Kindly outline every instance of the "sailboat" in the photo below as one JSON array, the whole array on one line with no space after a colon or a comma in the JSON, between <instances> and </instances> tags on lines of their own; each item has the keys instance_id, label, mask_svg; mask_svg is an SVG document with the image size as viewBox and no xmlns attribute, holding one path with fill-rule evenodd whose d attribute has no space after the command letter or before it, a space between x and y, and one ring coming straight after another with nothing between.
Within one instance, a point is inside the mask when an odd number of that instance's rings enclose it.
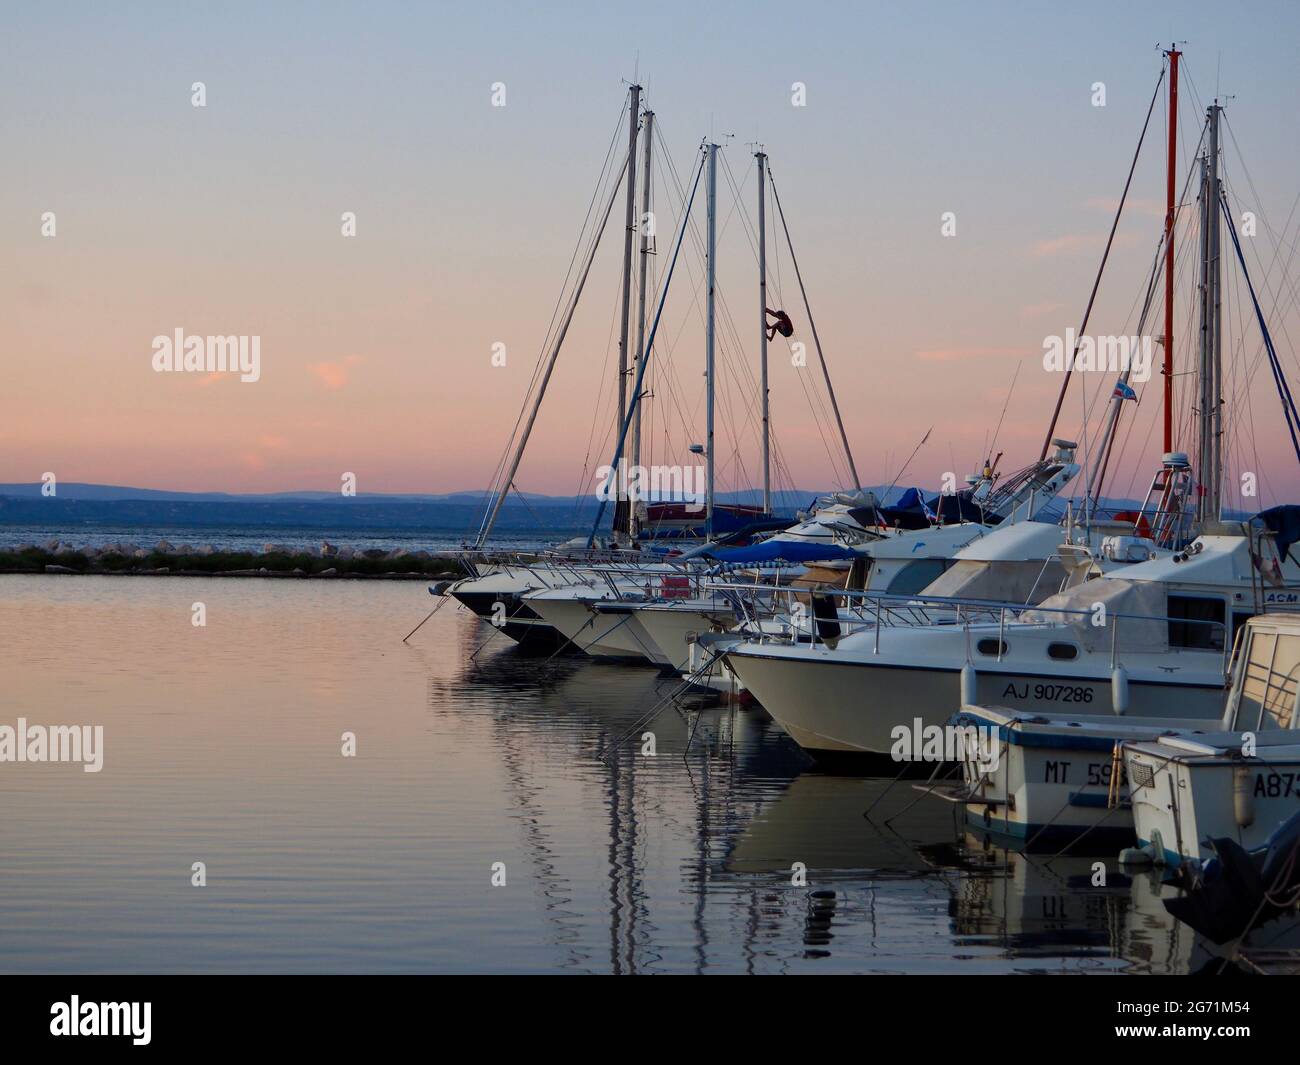
<instances>
[{"instance_id":1,"label":"sailboat","mask_svg":"<svg viewBox=\"0 0 1300 1065\"><path fill-rule=\"evenodd\" d=\"M707 567L704 561L711 552L735 541L735 537L719 536L728 530L719 520L725 513L717 502L715 448L717 241L717 181L719 144L704 143L696 178L705 177L707 250L705 345L705 442L694 449L706 459L703 505L697 507L694 524L702 531L706 543L668 563L678 569L675 574L657 566L643 569L637 579L597 567L589 571L586 579L532 591L523 597L525 607L568 639L570 645L594 657L674 666L675 646L665 653L638 620L639 609L669 603L681 608L685 592ZM766 189L770 181L767 156L762 150L755 153L759 173L758 202L759 315L763 484L762 515L771 511L771 466L766 314ZM856 483L856 470L797 263L782 212L782 223L796 270L849 470ZM626 414L610 468L619 470L628 433L639 413L643 393L641 382L652 351L653 328L633 388L632 408ZM625 512L632 523L637 510L629 507ZM626 533L633 536L636 526L630 523ZM637 435L632 433L632 447L637 448ZM687 596L697 606L698 598Z\"/></svg>"},{"instance_id":2,"label":"sailboat","mask_svg":"<svg viewBox=\"0 0 1300 1065\"><path fill-rule=\"evenodd\" d=\"M1185 459L1167 447L1156 509L1138 517L1128 541L1109 544L1115 562L1154 525L1173 533L1166 550L1149 559L1084 582L1034 606L978 606L962 610L960 624L890 624L842 637L834 646L756 639L727 648L726 662L775 719L806 749L821 759L865 756L889 763L897 725L942 724L959 705L991 705L1035 715L1074 710L1159 717L1213 717L1219 714L1226 658L1235 631L1245 618L1275 605L1298 601L1300 569L1270 521L1288 516L1274 513L1253 524L1222 521L1221 380L1218 309L1219 217L1227 211L1217 173L1219 105L1207 113L1208 150L1202 162L1201 381L1198 507L1201 534L1188 544L1180 539L1188 499L1175 496L1188 482ZM1256 316L1272 363L1277 365L1266 323L1255 299ZM1283 377L1278 381L1289 425L1295 417Z\"/></svg>"},{"instance_id":3,"label":"sailboat","mask_svg":"<svg viewBox=\"0 0 1300 1065\"><path fill-rule=\"evenodd\" d=\"M994 460L961 491L926 502L919 495L915 507L884 506L861 487L779 198L772 183L773 196L790 251L855 491L830 495L793 527L741 548L710 538L671 563L682 567L680 574L648 573L643 581L623 580L609 571L591 572L587 580L534 590L524 597L527 607L587 654L600 658L649 663L674 672L691 672L693 682L732 688L735 680L723 671L702 673L694 666L697 635L727 629L742 619L728 590L704 589L701 584L721 567L738 567L775 562L779 566L800 568L799 584L916 592L942 573L960 550L991 529L1036 518L1078 473L1074 441L1055 440L1056 452L1007 477L998 476ZM707 441L702 450L708 459L704 528L713 534L713 329L716 280L716 145L705 145L702 162L708 173L708 254L706 358ZM766 188L771 180L768 156L758 152L758 206L759 326L763 444L764 510L770 509L771 489L767 369ZM750 620L767 595L761 586L743 615ZM634 404L640 401L640 387L634 389Z\"/></svg>"},{"instance_id":4,"label":"sailboat","mask_svg":"<svg viewBox=\"0 0 1300 1065\"><path fill-rule=\"evenodd\" d=\"M612 189L543 363L513 441L514 445L471 550L460 557L468 576L463 580L430 588L431 592L452 597L525 648L549 652L574 649L570 635L558 630L546 613L527 603L528 596L584 583L594 578L591 566L601 566L599 580L639 584L649 575L670 572L661 560L699 536L725 530L732 541L789 524L772 517L766 492L763 509L722 504L713 498L712 362L709 369L708 496L702 523L689 515L689 508L659 500L643 506L630 505L623 472L628 466L624 445L630 442L630 467L640 466L642 385L674 268L687 230L690 206L687 202L654 318L647 317L647 297L653 252L649 228L636 220L636 185L638 142L643 173L641 218L649 217L654 111L642 107L642 88L634 84L628 90L628 150L619 178ZM555 367L620 189L625 191L625 233L621 290L617 423L619 448L610 469L620 471L614 489L616 500L613 535L603 543L595 528L585 542L570 542L546 552L505 558L487 553L488 542L511 491ZM633 236L641 232L636 348L630 348ZM710 287L709 357L713 344L712 291ZM716 171L710 167L710 196L716 194Z\"/></svg>"},{"instance_id":5,"label":"sailboat","mask_svg":"<svg viewBox=\"0 0 1300 1065\"><path fill-rule=\"evenodd\" d=\"M965 760L966 795L951 794L966 804L968 819L996 831L1049 844L1086 835L1092 847L1131 836L1128 787L1111 752L1119 742L1134 742L1174 728L1193 729L1200 720L1218 718L1231 647L1249 638L1249 617L1300 608L1300 572L1292 553L1300 507L1275 507L1242 524L1222 521L1220 404L1205 383L1221 380L1218 315L1220 216L1230 217L1218 172L1220 106L1216 101L1207 111L1204 139L1209 145L1201 161L1201 270L1198 290L1201 315L1198 420L1199 464L1206 490L1200 497L1201 535L1170 558L1132 568L1124 581L1094 581L1075 590L1073 604L1053 604L1091 610L1100 602L1115 610L1155 615L1151 622L1118 622L1111 633L1111 697L1102 704L1042 711L1012 706L1005 696L988 705L963 707L960 724L995 731L1004 750L1000 765L987 772ZM1154 667L1166 676L1150 693L1172 686L1171 697L1145 704L1132 700L1132 680ZM1272 343L1243 257L1239 257L1270 358ZM1278 374L1279 393L1287 411L1289 391ZM1141 720L1155 708L1157 722ZM1171 52L1171 66L1176 70L1178 53ZM1224 659L1216 673L1214 658Z\"/></svg>"}]
</instances>

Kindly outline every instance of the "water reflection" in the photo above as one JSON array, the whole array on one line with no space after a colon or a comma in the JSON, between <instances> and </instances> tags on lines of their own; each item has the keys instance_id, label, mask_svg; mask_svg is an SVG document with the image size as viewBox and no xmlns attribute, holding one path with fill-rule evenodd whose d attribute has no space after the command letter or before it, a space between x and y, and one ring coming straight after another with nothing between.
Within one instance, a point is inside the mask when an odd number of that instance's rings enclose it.
<instances>
[{"instance_id":1,"label":"water reflection","mask_svg":"<svg viewBox=\"0 0 1300 1065\"><path fill-rule=\"evenodd\" d=\"M107 752L103 774L62 773L61 767L0 766L0 800L8 811L0 876L0 969L15 971L1005 972L1086 969L1119 972L1184 972L1204 966L1211 955L1164 911L1160 883L1105 862L1106 884L1094 886L1093 859L1021 857L968 832L952 807L907 783L820 774L759 707L681 710L668 697L677 685L653 671L565 657L525 658L468 613L442 609L408 646L400 639L427 610L420 588L402 584L0 577L0 664L11 719L104 722ZM209 888L189 888L190 862L209 861ZM190 604L208 603L207 632L189 626ZM338 756L342 731L358 734L358 758ZM504 888L490 884L496 862L507 872Z\"/></svg>"},{"instance_id":2,"label":"water reflection","mask_svg":"<svg viewBox=\"0 0 1300 1065\"><path fill-rule=\"evenodd\" d=\"M994 970L1087 969L1139 972L1187 972L1196 938L1167 914L1159 900L1168 890L1151 874L1126 875L1113 859L1104 860L1102 882L1094 858L1022 856L967 831L956 808L901 782L819 774L760 709L735 706L685 714L664 700L675 685L652 672L566 658L539 664L503 649L466 667L454 683L484 691L533 692L537 700L512 706L507 715L516 726L573 733L573 756L600 766L608 844L610 972L658 968L671 954L657 938L672 926L653 917L668 902L666 888L691 898L691 969L798 970L808 963L865 971L939 971L968 966ZM664 836L686 844L677 858L678 885L665 885ZM657 758L640 754L643 729L655 732Z\"/></svg>"}]
</instances>

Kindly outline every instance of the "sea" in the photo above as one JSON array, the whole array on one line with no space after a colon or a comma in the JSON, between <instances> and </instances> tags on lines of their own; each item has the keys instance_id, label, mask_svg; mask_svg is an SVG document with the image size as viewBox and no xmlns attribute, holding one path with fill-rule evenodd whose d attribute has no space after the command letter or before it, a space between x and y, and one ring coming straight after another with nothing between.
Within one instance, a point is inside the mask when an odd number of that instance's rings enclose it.
<instances>
[{"instance_id":1,"label":"sea","mask_svg":"<svg viewBox=\"0 0 1300 1065\"><path fill-rule=\"evenodd\" d=\"M953 806L902 781L822 774L758 706L681 707L670 697L676 684L653 669L565 657L522 657L505 637L448 599L408 641L402 639L439 604L420 583L279 581L169 577L0 575L0 724L102 726L99 772L72 763L0 763L0 971L8 973L1183 973L1222 963L1162 906L1170 892L1154 874L1125 872L1111 855L1022 856L968 829Z\"/></svg>"}]
</instances>

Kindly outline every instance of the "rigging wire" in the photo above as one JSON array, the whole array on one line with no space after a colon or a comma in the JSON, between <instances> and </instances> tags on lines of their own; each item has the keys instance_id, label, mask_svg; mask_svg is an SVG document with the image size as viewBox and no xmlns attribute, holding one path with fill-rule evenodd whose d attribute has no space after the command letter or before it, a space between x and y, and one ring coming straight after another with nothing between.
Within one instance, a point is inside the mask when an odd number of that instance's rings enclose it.
<instances>
[{"instance_id":1,"label":"rigging wire","mask_svg":"<svg viewBox=\"0 0 1300 1065\"><path fill-rule=\"evenodd\" d=\"M1162 69L1152 96L1129 171L1087 304L1079 331L1076 335L1081 338L1086 334L1088 323L1137 165L1140 154L1166 71L1166 65L1162 65ZM1073 371L1073 359L1066 368L1065 374L1039 458L1039 462L1046 458ZM1078 342L1073 353L1077 356Z\"/></svg>"},{"instance_id":2,"label":"rigging wire","mask_svg":"<svg viewBox=\"0 0 1300 1065\"><path fill-rule=\"evenodd\" d=\"M630 102L630 95L622 103L618 112L618 118L590 199L585 217L573 250L533 371L516 419L499 458L489 483L489 509L491 497L501 491L500 481L504 473L524 416L541 375L559 317L561 307L567 304L566 297L573 279L573 272L582 248L591 246L587 231L593 223L595 207L602 200L601 191L606 185L619 134ZM478 529L480 538L489 513L486 508Z\"/></svg>"}]
</instances>

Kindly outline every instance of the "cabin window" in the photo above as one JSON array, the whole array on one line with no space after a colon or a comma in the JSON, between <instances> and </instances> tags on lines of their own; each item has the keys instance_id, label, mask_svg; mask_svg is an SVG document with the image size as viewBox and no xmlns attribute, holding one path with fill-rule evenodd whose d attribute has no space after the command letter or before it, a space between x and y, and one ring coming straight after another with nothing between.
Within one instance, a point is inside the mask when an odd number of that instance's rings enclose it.
<instances>
[{"instance_id":1,"label":"cabin window","mask_svg":"<svg viewBox=\"0 0 1300 1065\"><path fill-rule=\"evenodd\" d=\"M1005 641L990 638L986 638L977 641L977 649L980 654L992 656L1003 655L1007 654L1008 646Z\"/></svg>"},{"instance_id":2,"label":"cabin window","mask_svg":"<svg viewBox=\"0 0 1300 1065\"><path fill-rule=\"evenodd\" d=\"M1168 596L1168 639L1171 647L1222 652L1224 647L1225 602L1220 598L1172 595Z\"/></svg>"},{"instance_id":3,"label":"cabin window","mask_svg":"<svg viewBox=\"0 0 1300 1065\"><path fill-rule=\"evenodd\" d=\"M915 559L905 563L890 580L885 590L887 594L910 595L919 593L945 572L950 564L950 560L938 559Z\"/></svg>"},{"instance_id":4,"label":"cabin window","mask_svg":"<svg viewBox=\"0 0 1300 1065\"><path fill-rule=\"evenodd\" d=\"M1075 645L1067 643L1054 642L1048 645L1047 651L1048 657L1052 659L1066 661L1075 659L1078 654L1078 650Z\"/></svg>"},{"instance_id":5,"label":"cabin window","mask_svg":"<svg viewBox=\"0 0 1300 1065\"><path fill-rule=\"evenodd\" d=\"M1254 615L1253 611L1234 611L1232 614L1232 629L1231 640L1235 644L1238 633L1244 630L1246 621Z\"/></svg>"}]
</instances>

